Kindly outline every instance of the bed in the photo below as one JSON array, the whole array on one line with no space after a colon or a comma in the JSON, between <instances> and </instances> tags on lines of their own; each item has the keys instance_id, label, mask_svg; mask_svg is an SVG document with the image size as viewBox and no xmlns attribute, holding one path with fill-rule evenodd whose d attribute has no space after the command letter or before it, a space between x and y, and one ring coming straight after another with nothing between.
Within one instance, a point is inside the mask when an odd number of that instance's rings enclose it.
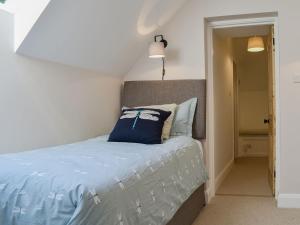
<instances>
[{"instance_id":1,"label":"bed","mask_svg":"<svg viewBox=\"0 0 300 225\"><path fill-rule=\"evenodd\" d=\"M172 102L178 103L192 97L198 97L199 101L195 117L194 138L184 136L173 138L160 145L146 145L130 143L107 143L107 136L100 137L77 143L16 154L8 154L0 156L0 224L9 225L105 225L145 225L190 225L204 205L204 184L207 179L203 158L203 152L201 142L195 140L205 138L205 81L197 80L193 81L178 81L126 82L123 90L122 105L131 106Z\"/></svg>"}]
</instances>

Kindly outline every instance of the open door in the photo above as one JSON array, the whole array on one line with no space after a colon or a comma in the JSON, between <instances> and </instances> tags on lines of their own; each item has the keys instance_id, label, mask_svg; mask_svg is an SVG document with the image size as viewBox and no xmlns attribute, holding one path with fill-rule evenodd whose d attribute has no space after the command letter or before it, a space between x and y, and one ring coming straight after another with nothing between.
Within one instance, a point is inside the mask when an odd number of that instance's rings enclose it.
<instances>
[{"instance_id":1,"label":"open door","mask_svg":"<svg viewBox=\"0 0 300 225\"><path fill-rule=\"evenodd\" d=\"M264 121L269 123L269 182L274 196L275 194L275 185L276 173L275 169L276 153L275 148L276 150L276 119L275 115L276 115L275 111L276 107L275 94L275 46L274 31L274 27L273 25L270 29L270 34L268 38L268 66L269 86L268 84L269 90L268 89L269 95L269 102L268 106L269 110L269 116L268 121Z\"/></svg>"}]
</instances>

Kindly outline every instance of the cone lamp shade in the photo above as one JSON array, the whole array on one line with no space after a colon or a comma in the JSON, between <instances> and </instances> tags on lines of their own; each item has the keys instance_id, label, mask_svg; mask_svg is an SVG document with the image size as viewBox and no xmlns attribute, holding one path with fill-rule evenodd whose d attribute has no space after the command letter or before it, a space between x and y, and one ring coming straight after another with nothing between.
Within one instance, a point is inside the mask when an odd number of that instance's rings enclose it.
<instances>
[{"instance_id":1,"label":"cone lamp shade","mask_svg":"<svg viewBox=\"0 0 300 225\"><path fill-rule=\"evenodd\" d=\"M256 37L250 37L248 40L248 52L260 52L265 50L264 41L262 37L254 36Z\"/></svg>"},{"instance_id":2,"label":"cone lamp shade","mask_svg":"<svg viewBox=\"0 0 300 225\"><path fill-rule=\"evenodd\" d=\"M154 42L150 45L149 50L149 58L164 58L165 56L165 47L163 42Z\"/></svg>"}]
</instances>

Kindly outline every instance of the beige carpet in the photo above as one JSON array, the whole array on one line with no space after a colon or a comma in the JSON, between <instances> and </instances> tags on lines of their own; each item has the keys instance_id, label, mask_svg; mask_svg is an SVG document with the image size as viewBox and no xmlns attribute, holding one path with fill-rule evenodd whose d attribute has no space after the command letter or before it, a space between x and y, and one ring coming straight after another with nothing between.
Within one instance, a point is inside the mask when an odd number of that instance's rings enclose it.
<instances>
[{"instance_id":1,"label":"beige carpet","mask_svg":"<svg viewBox=\"0 0 300 225\"><path fill-rule=\"evenodd\" d=\"M280 209L276 208L276 203L274 198L268 197L252 197L230 196L216 196L211 202L208 206L203 209L193 225L300 225L300 209Z\"/></svg>"},{"instance_id":2,"label":"beige carpet","mask_svg":"<svg viewBox=\"0 0 300 225\"><path fill-rule=\"evenodd\" d=\"M300 225L300 209L278 209L276 206L276 201L271 195L271 191L269 187L267 173L268 163L266 158L245 158L237 160L237 161L229 175L224 181L217 192L219 194L203 209L193 225Z\"/></svg>"},{"instance_id":3,"label":"beige carpet","mask_svg":"<svg viewBox=\"0 0 300 225\"><path fill-rule=\"evenodd\" d=\"M215 194L219 195L231 195L254 196L272 196L271 189L268 182L268 158L241 158L237 159L231 171L227 177L223 182Z\"/></svg>"}]
</instances>

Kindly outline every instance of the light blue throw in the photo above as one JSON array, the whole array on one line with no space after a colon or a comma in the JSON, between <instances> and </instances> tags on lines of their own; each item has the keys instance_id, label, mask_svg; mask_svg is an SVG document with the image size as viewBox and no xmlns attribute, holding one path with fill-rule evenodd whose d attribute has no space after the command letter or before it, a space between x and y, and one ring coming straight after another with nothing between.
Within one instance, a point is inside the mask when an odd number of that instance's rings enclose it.
<instances>
[{"instance_id":1,"label":"light blue throw","mask_svg":"<svg viewBox=\"0 0 300 225\"><path fill-rule=\"evenodd\" d=\"M62 146L15 154L0 155L0 225L165 225L172 217L186 199L201 185L208 179L202 159L201 150L194 139L187 137L181 137L173 138L161 145L147 145L127 143L108 143L104 137Z\"/></svg>"}]
</instances>

